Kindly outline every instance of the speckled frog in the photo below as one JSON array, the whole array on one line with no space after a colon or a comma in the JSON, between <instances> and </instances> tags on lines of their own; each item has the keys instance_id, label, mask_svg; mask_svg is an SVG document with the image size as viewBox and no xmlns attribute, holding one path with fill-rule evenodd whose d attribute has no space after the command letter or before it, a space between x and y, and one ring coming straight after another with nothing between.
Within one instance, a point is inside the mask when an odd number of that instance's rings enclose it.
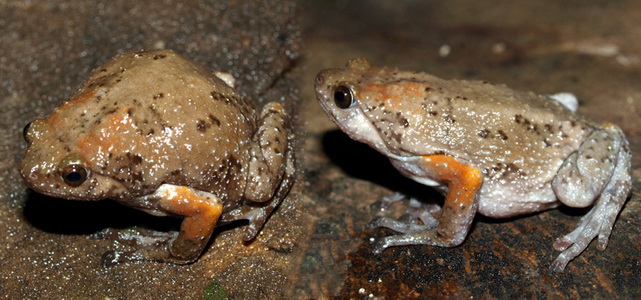
<instances>
[{"instance_id":1,"label":"speckled frog","mask_svg":"<svg viewBox=\"0 0 641 300\"><path fill-rule=\"evenodd\" d=\"M29 148L20 164L21 173L29 187L38 192L55 197L79 200L111 199L158 216L172 215L184 217L178 234L145 236L119 234L122 240L138 246L137 250L129 252L109 252L108 263L132 260L152 260L182 264L195 261L204 249L216 225L242 219L250 221L243 234L244 240L251 240L256 236L269 216L287 194L293 182L293 154L287 114L282 106L275 102L267 103L260 113L232 87L233 77L222 72L217 76L170 50L156 50L118 55L93 71L75 97L58 107L47 118L35 120L25 127L24 136Z\"/></svg>"},{"instance_id":2,"label":"speckled frog","mask_svg":"<svg viewBox=\"0 0 641 300\"><path fill-rule=\"evenodd\" d=\"M593 207L581 220L577 228L554 242L554 248L561 252L550 268L555 271L562 271L569 261L581 253L593 239L598 238L598 249L605 249L614 223L631 189L631 156L627 141L621 129L611 124L600 126L574 113L577 101L570 93L545 96L512 90L504 86L478 81L444 80L428 74L374 67L363 58L348 61L346 68L324 70L316 77L316 93L321 106L334 122L353 139L366 143L388 157L402 174L420 183L435 187L445 195L444 206L438 207L411 201L408 213L399 220L383 217L375 218L370 227L386 227L402 234L385 237L375 242L375 251L379 252L391 246L423 244L450 247L463 243L476 213L495 218L505 218L549 209L562 204L572 207Z\"/></svg>"}]
</instances>

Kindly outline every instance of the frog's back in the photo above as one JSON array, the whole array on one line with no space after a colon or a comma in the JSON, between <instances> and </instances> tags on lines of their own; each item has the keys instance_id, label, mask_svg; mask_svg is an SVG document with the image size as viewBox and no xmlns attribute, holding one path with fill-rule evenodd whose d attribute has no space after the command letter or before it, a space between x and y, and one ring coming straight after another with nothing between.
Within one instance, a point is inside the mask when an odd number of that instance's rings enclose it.
<instances>
[{"instance_id":1,"label":"frog's back","mask_svg":"<svg viewBox=\"0 0 641 300\"><path fill-rule=\"evenodd\" d=\"M535 185L551 180L562 161L575 151L585 138L594 128L592 124L552 99L529 92L514 91L505 86L479 81L444 80L425 73L406 72L385 68L372 68L369 72L363 73L357 81L358 98L365 102L365 111L383 136L390 150L394 148L396 156L446 154L473 165L482 171L487 178L511 180L517 180Z\"/></svg>"},{"instance_id":2,"label":"frog's back","mask_svg":"<svg viewBox=\"0 0 641 300\"><path fill-rule=\"evenodd\" d=\"M167 182L192 186L215 192L228 193L217 189L224 188L230 191L242 190L242 187L220 184L225 181L244 182L238 178L225 178L226 174L244 174L239 170L248 158L246 151L241 151L242 145L250 140L255 130L256 115L251 104L223 81L201 67L169 50L160 50L126 54L115 58L93 71L88 80L81 88L79 96L57 109L51 118L67 124L63 127L76 128L75 124L88 124L80 128L70 130L67 134L69 140L79 139L82 153L95 160L94 165L102 166L104 175L120 176L138 174L122 180L142 185L135 189L149 189L163 182ZM97 132L119 132L114 136L123 147L113 147L116 141L112 140L111 151L103 155L95 154L105 149L99 145L106 141Z\"/></svg>"}]
</instances>

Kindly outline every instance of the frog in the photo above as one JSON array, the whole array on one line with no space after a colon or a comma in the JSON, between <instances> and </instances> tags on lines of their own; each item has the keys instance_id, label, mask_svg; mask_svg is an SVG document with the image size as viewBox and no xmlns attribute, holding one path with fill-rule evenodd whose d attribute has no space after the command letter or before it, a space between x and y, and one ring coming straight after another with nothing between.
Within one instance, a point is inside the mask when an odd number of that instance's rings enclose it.
<instances>
[{"instance_id":1,"label":"frog","mask_svg":"<svg viewBox=\"0 0 641 300\"><path fill-rule=\"evenodd\" d=\"M136 248L126 251L108 251L103 257L105 265L134 261L154 261L178 264L194 263L205 250L216 226L238 221L247 223L242 233L243 241L249 242L255 239L269 217L288 194L294 181L293 135L287 111L280 102L268 102L259 111L250 100L235 89L235 79L228 73L208 70L171 49L135 51L118 55L93 70L74 96L53 110L48 116L34 120L26 126L23 133L27 144L26 152L19 165L20 172L27 186L38 193L57 198L90 201L109 199L156 216L171 216L182 218L178 232L165 232L134 228L121 231L107 229L94 236L116 240Z\"/></svg>"},{"instance_id":2,"label":"frog","mask_svg":"<svg viewBox=\"0 0 641 300\"><path fill-rule=\"evenodd\" d=\"M553 246L560 253L550 266L551 271L560 272L596 238L598 250L605 250L616 219L631 190L631 154L627 139L620 128L610 123L600 125L576 113L578 101L572 93L544 95L514 90L505 85L475 80L446 80L427 73L374 66L366 59L350 59L345 67L322 70L315 79L315 91L319 104L332 121L353 140L367 144L385 156L401 174L421 184L433 187L445 196L442 205L411 199L405 214L398 218L378 216L369 224L369 228L387 228L397 233L372 240L375 254L394 246L423 245L454 247L463 243L477 214L492 218L509 218L552 209L562 205L589 210L580 220L576 229L554 241ZM406 197L393 195L383 198L380 207L384 214L391 204Z\"/></svg>"}]
</instances>

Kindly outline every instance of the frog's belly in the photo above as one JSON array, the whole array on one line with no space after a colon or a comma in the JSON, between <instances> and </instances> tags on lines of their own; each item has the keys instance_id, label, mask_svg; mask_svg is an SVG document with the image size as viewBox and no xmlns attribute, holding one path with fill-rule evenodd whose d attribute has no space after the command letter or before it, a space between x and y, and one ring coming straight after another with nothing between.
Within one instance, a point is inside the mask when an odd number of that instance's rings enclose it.
<instances>
[{"instance_id":1,"label":"frog's belly","mask_svg":"<svg viewBox=\"0 0 641 300\"><path fill-rule=\"evenodd\" d=\"M550 184L546 184L537 189L528 189L526 193L522 188L510 185L499 185L485 182L479 192L478 198L479 204L478 213L488 217L499 218L509 217L547 210L558 206L559 202Z\"/></svg>"}]
</instances>

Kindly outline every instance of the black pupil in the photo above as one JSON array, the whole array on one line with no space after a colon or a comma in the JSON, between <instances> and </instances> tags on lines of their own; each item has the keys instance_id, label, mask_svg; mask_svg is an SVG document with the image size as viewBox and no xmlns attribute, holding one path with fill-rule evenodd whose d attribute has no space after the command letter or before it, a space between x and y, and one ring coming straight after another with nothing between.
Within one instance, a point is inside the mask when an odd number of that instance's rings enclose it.
<instances>
[{"instance_id":1,"label":"black pupil","mask_svg":"<svg viewBox=\"0 0 641 300\"><path fill-rule=\"evenodd\" d=\"M344 86L338 86L335 90L334 96L334 100L336 105L341 108L347 108L351 106L352 104L353 98L351 92L349 88Z\"/></svg>"},{"instance_id":2,"label":"black pupil","mask_svg":"<svg viewBox=\"0 0 641 300\"><path fill-rule=\"evenodd\" d=\"M75 183L82 180L82 176L79 172L75 171L66 175L66 179L68 182L72 182Z\"/></svg>"},{"instance_id":3,"label":"black pupil","mask_svg":"<svg viewBox=\"0 0 641 300\"><path fill-rule=\"evenodd\" d=\"M88 173L82 166L78 165L68 165L64 170L62 174L64 180L66 184L73 187L77 187L84 183L87 178Z\"/></svg>"}]
</instances>

